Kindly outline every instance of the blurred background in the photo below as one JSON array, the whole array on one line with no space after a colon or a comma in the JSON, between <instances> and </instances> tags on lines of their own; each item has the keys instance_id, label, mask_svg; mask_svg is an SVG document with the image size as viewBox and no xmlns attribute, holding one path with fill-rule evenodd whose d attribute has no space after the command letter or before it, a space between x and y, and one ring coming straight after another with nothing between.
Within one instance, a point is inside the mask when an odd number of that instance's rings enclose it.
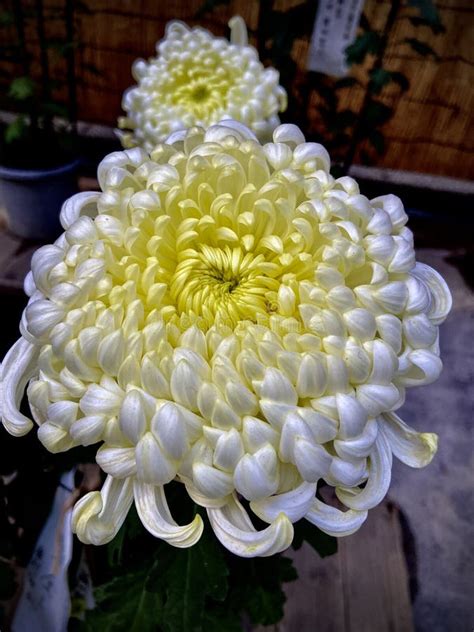
<instances>
[{"instance_id":1,"label":"blurred background","mask_svg":"<svg viewBox=\"0 0 474 632\"><path fill-rule=\"evenodd\" d=\"M151 57L169 19L179 19L228 37L227 20L237 13L247 21L250 39L264 64L277 67L290 104L281 119L299 124L308 139L323 143L331 153L334 175L350 174L360 182L361 192L370 197L391 192L404 199L420 260L432 265L445 277L454 295L454 308L440 335L445 370L438 383L409 393L405 416L416 428L440 434L440 451L431 466L418 473L396 463L389 498L373 513L358 534L342 541L337 555L321 560L300 552L296 556L301 580L289 585L285 618L278 630L377 632L418 630L422 632L469 631L473 629L472 588L474 584L472 431L474 306L473 251L474 135L472 121L474 93L474 5L472 0L321 0L186 0L3 0L0 10L0 290L2 305L1 357L18 336L18 323L26 301L21 288L33 251L58 231L56 211L47 220L17 171L51 172L43 185L41 199L55 191L58 200L46 204L54 209L76 189L97 189L95 175L98 162L106 153L121 148L114 132L124 90L134 83L130 71L134 59ZM0 447L0 521L0 599L4 605L4 619L7 623L36 541L50 508L60 473L87 455L52 456L44 451L33 436L13 440L2 429ZM333 37L330 21L325 25L322 11L347 14L353 32L343 34L347 65L337 75L317 67L318 54ZM9 185L21 207L13 212L6 207ZM33 217L22 214L33 209Z\"/></svg>"}]
</instances>

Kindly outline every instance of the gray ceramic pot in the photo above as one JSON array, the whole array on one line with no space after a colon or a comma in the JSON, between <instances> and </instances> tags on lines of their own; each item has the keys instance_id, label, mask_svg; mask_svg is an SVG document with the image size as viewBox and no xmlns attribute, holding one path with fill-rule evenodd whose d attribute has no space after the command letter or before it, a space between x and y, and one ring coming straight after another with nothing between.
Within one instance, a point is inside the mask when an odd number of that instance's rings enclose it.
<instances>
[{"instance_id":1,"label":"gray ceramic pot","mask_svg":"<svg viewBox=\"0 0 474 632\"><path fill-rule=\"evenodd\" d=\"M59 167L47 170L22 170L0 166L0 206L6 210L8 219L8 225L11 232L23 238L42 240L50 240L56 238L60 233L59 212L64 201L77 191L77 179L76 174L80 161L76 160Z\"/></svg>"}]
</instances>

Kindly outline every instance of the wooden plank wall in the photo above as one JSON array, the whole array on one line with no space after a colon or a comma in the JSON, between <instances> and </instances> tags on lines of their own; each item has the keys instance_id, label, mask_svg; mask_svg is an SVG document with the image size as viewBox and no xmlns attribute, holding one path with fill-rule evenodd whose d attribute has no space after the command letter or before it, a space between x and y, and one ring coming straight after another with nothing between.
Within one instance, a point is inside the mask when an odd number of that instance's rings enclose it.
<instances>
[{"instance_id":1,"label":"wooden plank wall","mask_svg":"<svg viewBox=\"0 0 474 632\"><path fill-rule=\"evenodd\" d=\"M386 58L388 69L403 71L410 81L410 90L401 97L395 116L384 130L389 145L386 154L378 160L377 166L469 179L474 175L474 142L472 124L474 72L474 3L470 0L439 0L437 4L446 33L434 36L427 27L418 27L416 36L430 44L440 56L440 61L419 57L406 45L400 43L404 38L415 36L415 30L407 20L398 20L388 46ZM257 25L259 5L258 0L233 0L198 21L194 17L204 0L85 0L90 12L79 17L80 36L84 46L78 53L81 82L79 93L79 117L87 121L113 126L121 112L120 104L122 92L133 83L130 73L131 63L138 57L147 57L153 54L155 42L162 37L167 19L178 18L190 24L199 23L221 36L227 33L226 24L230 16L239 13L254 30ZM372 24L382 28L390 6L390 0L366 0L365 11ZM354 87L347 90L342 102L354 109L362 102L362 88ZM308 41L296 41L293 54L301 70L305 67ZM276 0L279 8L297 5L299 0ZM96 75L87 70L88 65L94 65L100 74ZM46 4L59 6L62 0L46 0ZM34 46L35 34L31 32L28 39ZM61 61L56 61L56 70L61 71ZM309 105L314 120L314 102ZM49 30L60 28L51 22ZM390 101L390 92L385 98Z\"/></svg>"}]
</instances>

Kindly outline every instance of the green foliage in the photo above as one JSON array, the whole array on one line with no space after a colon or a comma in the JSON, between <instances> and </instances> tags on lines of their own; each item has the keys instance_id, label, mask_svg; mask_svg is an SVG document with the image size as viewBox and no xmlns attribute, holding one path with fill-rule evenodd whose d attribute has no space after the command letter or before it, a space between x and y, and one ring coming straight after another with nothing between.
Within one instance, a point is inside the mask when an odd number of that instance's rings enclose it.
<instances>
[{"instance_id":1,"label":"green foliage","mask_svg":"<svg viewBox=\"0 0 474 632\"><path fill-rule=\"evenodd\" d=\"M439 14L435 5L431 0L408 0L408 6L416 8L419 11L420 17L426 24L430 25L441 24Z\"/></svg>"},{"instance_id":2,"label":"green foliage","mask_svg":"<svg viewBox=\"0 0 474 632\"><path fill-rule=\"evenodd\" d=\"M0 59L16 65L12 82L2 99L2 108L20 113L22 117L9 126L2 125L0 133L0 155L2 164L15 167L28 168L55 166L71 158L68 150L75 143L65 136L74 136L77 113L77 102L76 51L82 46L78 38L77 19L78 14L91 13L88 5L80 0L63 0L54 6L44 0L38 0L33 3L18 1L12 4L12 11L0 10L0 28L8 28L8 44L0 44ZM58 65L51 63L54 56L65 58L66 72L63 77L52 76ZM51 29L46 27L51 21L63 23L53 30L61 36L50 37ZM65 104L57 102L64 98L55 91L66 88L67 100ZM59 117L70 123L58 125L54 117ZM51 156L46 158L44 148L45 144L50 149ZM39 48L39 55L33 55L33 48ZM93 72L90 67L86 72ZM35 67L39 60L39 68Z\"/></svg>"},{"instance_id":3,"label":"green foliage","mask_svg":"<svg viewBox=\"0 0 474 632\"><path fill-rule=\"evenodd\" d=\"M292 545L295 550L300 549L305 540L318 554L322 558L332 555L337 553L337 539L324 533L305 519L298 521L295 525L295 533Z\"/></svg>"},{"instance_id":4,"label":"green foliage","mask_svg":"<svg viewBox=\"0 0 474 632\"><path fill-rule=\"evenodd\" d=\"M297 579L297 574L291 560L281 555L277 555L266 558L256 558L248 560L240 558L231 559L233 586L230 592L228 602L236 613L246 613L253 624L269 625L279 622L283 616L283 611L285 600L282 584Z\"/></svg>"},{"instance_id":5,"label":"green foliage","mask_svg":"<svg viewBox=\"0 0 474 632\"><path fill-rule=\"evenodd\" d=\"M203 616L206 597L219 602L223 601L226 597L228 589L227 582L228 570L225 563L222 551L215 541L207 532L202 537L198 544L187 549L171 552L171 561L167 568L166 599L163 611L163 627L168 632L200 632L203 628Z\"/></svg>"},{"instance_id":6,"label":"green foliage","mask_svg":"<svg viewBox=\"0 0 474 632\"><path fill-rule=\"evenodd\" d=\"M11 82L8 93L8 96L13 99L20 101L28 99L33 97L35 93L36 89L36 83L29 77L21 76L16 78Z\"/></svg>"},{"instance_id":7,"label":"green foliage","mask_svg":"<svg viewBox=\"0 0 474 632\"><path fill-rule=\"evenodd\" d=\"M440 57L432 47L425 43L415 38L405 38L403 41L411 47L413 51L420 55L425 57L428 56L432 56L435 60L439 61Z\"/></svg>"},{"instance_id":8,"label":"green foliage","mask_svg":"<svg viewBox=\"0 0 474 632\"><path fill-rule=\"evenodd\" d=\"M5 142L8 144L12 143L18 140L24 136L27 129L27 125L26 118L21 115L17 117L9 124L7 126L4 133Z\"/></svg>"},{"instance_id":9,"label":"green foliage","mask_svg":"<svg viewBox=\"0 0 474 632\"><path fill-rule=\"evenodd\" d=\"M198 544L186 549L176 549L152 537L143 528L133 509L115 539L104 549L102 579L95 591L96 608L88 613L81 627L82 632L201 632L240 632L243 618L253 625L268 625L276 623L282 618L285 599L282 585L297 578L297 574L290 559L280 554L266 558L245 559L233 555L221 546L208 523ZM296 541L300 545L306 538L321 557L334 553L336 549L335 540L304 521L297 524ZM170 485L170 502L182 521L191 519L185 508L189 503L180 484Z\"/></svg>"},{"instance_id":10,"label":"green foliage","mask_svg":"<svg viewBox=\"0 0 474 632\"><path fill-rule=\"evenodd\" d=\"M359 35L353 43L346 48L346 60L349 65L358 64L362 64L368 54L376 55L379 51L381 44L381 39L379 34L374 31L368 31Z\"/></svg>"},{"instance_id":11,"label":"green foliage","mask_svg":"<svg viewBox=\"0 0 474 632\"><path fill-rule=\"evenodd\" d=\"M161 594L153 589L151 580L156 570L157 561L140 569L136 569L132 572L119 575L96 590L95 596L98 606L88 614L83 630L93 632L120 632L124 630L131 632L154 632L157 628L157 614L162 611Z\"/></svg>"},{"instance_id":12,"label":"green foliage","mask_svg":"<svg viewBox=\"0 0 474 632\"><path fill-rule=\"evenodd\" d=\"M11 26L14 22L14 14L10 11L1 11L0 14L0 27L7 27Z\"/></svg>"}]
</instances>

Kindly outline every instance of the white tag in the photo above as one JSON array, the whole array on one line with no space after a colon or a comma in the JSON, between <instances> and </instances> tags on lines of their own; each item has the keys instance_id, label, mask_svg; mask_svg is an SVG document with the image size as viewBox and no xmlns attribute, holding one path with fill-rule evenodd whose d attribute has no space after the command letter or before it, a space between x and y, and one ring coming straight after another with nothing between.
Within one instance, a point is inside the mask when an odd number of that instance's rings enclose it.
<instances>
[{"instance_id":1,"label":"white tag","mask_svg":"<svg viewBox=\"0 0 474 632\"><path fill-rule=\"evenodd\" d=\"M308 70L314 71L337 77L342 77L346 75L349 68L346 62L346 49L354 40L365 0L320 0L318 7L308 55L307 66Z\"/></svg>"}]
</instances>

